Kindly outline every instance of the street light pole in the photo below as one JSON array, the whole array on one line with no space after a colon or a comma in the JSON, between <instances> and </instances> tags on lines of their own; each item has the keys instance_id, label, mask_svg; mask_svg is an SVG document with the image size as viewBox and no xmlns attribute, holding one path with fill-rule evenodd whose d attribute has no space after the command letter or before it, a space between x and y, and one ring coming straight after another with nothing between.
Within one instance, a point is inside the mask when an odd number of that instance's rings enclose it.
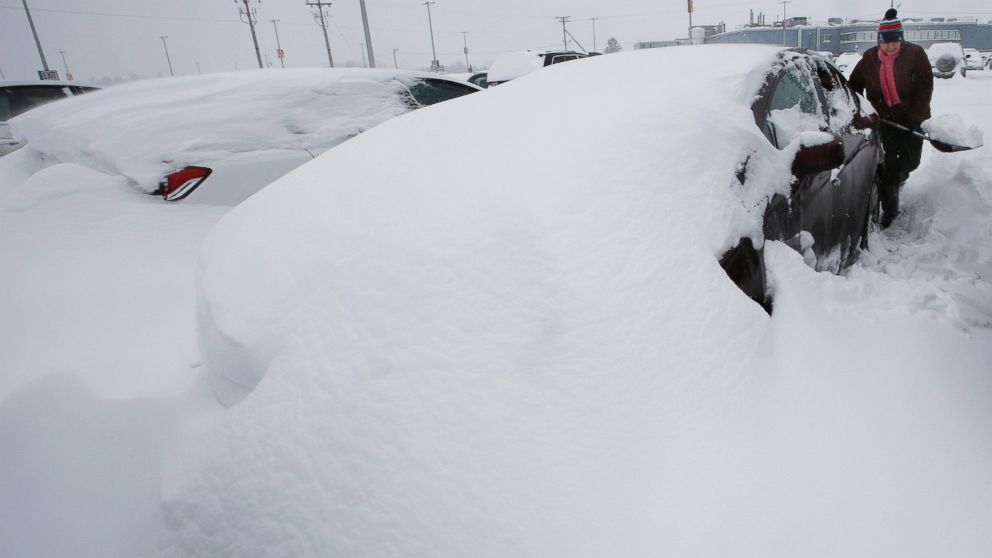
<instances>
[{"instance_id":1,"label":"street light pole","mask_svg":"<svg viewBox=\"0 0 992 558\"><path fill-rule=\"evenodd\" d=\"M278 32L277 22L281 20L273 19L272 22L274 27L276 40L277 40L277 55L280 61L281 67L285 69L284 58L284 54L282 50Z\"/></svg>"},{"instance_id":2,"label":"street light pole","mask_svg":"<svg viewBox=\"0 0 992 558\"><path fill-rule=\"evenodd\" d=\"M469 50L467 44L467 32L462 30L463 38L463 43L464 47L463 50L465 57L467 71L471 72L472 68L469 62L469 56L468 58Z\"/></svg>"},{"instance_id":3,"label":"street light pole","mask_svg":"<svg viewBox=\"0 0 992 558\"><path fill-rule=\"evenodd\" d=\"M783 0L779 2L783 5L782 23L783 33L783 45L786 45L787 38L786 35L786 5L793 2L790 0Z\"/></svg>"},{"instance_id":4,"label":"street light pole","mask_svg":"<svg viewBox=\"0 0 992 558\"><path fill-rule=\"evenodd\" d=\"M366 42L366 46L368 57L368 63L369 67L374 68L376 67L374 58L367 13L365 0L360 0L360 6L363 22L364 31Z\"/></svg>"},{"instance_id":5,"label":"street light pole","mask_svg":"<svg viewBox=\"0 0 992 558\"><path fill-rule=\"evenodd\" d=\"M437 59L434 39L433 32L431 15L430 10L430 5L437 3L432 1L428 1L421 4L427 6L430 33L432 48L432 52L433 58L431 67L432 71L438 71L440 65Z\"/></svg>"},{"instance_id":6,"label":"street light pole","mask_svg":"<svg viewBox=\"0 0 992 558\"><path fill-rule=\"evenodd\" d=\"M161 41L162 40L166 55L169 69L170 71L170 75L174 77L173 68L171 64L171 59L168 50L166 40L169 36L160 36Z\"/></svg>"},{"instance_id":7,"label":"street light pole","mask_svg":"<svg viewBox=\"0 0 992 558\"><path fill-rule=\"evenodd\" d=\"M71 74L68 67L65 56L65 50L58 50L59 53L62 59L65 69L65 74L66 80L72 81Z\"/></svg>"},{"instance_id":8,"label":"street light pole","mask_svg":"<svg viewBox=\"0 0 992 558\"><path fill-rule=\"evenodd\" d=\"M590 18L590 21L592 21L592 29L593 33L594 45L593 52L599 52L597 51L596 30L596 22L599 18L593 17L595 18Z\"/></svg>"},{"instance_id":9,"label":"street light pole","mask_svg":"<svg viewBox=\"0 0 992 558\"><path fill-rule=\"evenodd\" d=\"M32 33L34 37L41 60L45 71L49 71L49 67L42 48L30 11L28 7L27 0L22 0Z\"/></svg>"}]
</instances>

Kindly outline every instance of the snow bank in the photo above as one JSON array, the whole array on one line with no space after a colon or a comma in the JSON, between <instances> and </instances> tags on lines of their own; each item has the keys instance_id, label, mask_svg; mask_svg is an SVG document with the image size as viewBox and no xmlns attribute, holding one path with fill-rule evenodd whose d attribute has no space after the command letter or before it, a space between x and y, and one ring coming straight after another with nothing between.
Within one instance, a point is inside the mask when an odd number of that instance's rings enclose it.
<instances>
[{"instance_id":1,"label":"snow bank","mask_svg":"<svg viewBox=\"0 0 992 558\"><path fill-rule=\"evenodd\" d=\"M36 150L53 156L61 161L76 163L109 174L123 174L147 192L155 190L163 174L182 166L223 158L236 153L273 148L323 150L410 109L395 93L416 74L409 72L355 69L303 69L272 71L262 70L135 82L54 103L26 113L10 122L16 137L28 140Z\"/></svg>"},{"instance_id":2,"label":"snow bank","mask_svg":"<svg viewBox=\"0 0 992 558\"><path fill-rule=\"evenodd\" d=\"M223 209L203 206L176 210L135 191L119 176L111 176L74 164L62 163L48 166L30 145L0 160L0 257L4 270L0 275L0 338L0 400L42 376L59 373L71 375L89 390L104 397L168 396L188 390L196 375L195 299L196 249L206 231L223 214Z\"/></svg>"}]
</instances>

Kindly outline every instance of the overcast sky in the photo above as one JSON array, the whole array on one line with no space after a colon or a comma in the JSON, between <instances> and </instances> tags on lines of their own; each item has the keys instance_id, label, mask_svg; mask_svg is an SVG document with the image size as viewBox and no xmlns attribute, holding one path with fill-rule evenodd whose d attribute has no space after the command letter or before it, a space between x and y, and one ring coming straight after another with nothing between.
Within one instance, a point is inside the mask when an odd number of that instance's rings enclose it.
<instances>
[{"instance_id":1,"label":"overcast sky","mask_svg":"<svg viewBox=\"0 0 992 558\"><path fill-rule=\"evenodd\" d=\"M168 48L176 75L196 74L198 61L202 73L257 68L249 27L240 21L235 0L27 0L50 67L64 73L62 50L76 80L133 74L150 78L169 73L161 36L167 35ZM571 16L568 30L585 49L594 49L593 17L595 21L595 47L601 51L609 37L615 37L627 51L635 42L685 37L688 24L686 0L438 0L430 7L438 60L446 65L464 64L463 40L468 40L470 63L485 66L502 52L562 47L562 29L555 16ZM427 68L432 58L427 12L422 0L366 0L376 66L393 67L393 49L400 68ZM304 0L251 0L251 6L257 10L259 46L274 67L278 67L273 19L279 19L278 29L287 67L327 66L327 57L321 32ZM42 65L20 0L0 0L0 70L8 80L33 79ZM364 37L358 0L337 0L327 9L331 18L328 32L336 65L361 65ZM724 21L730 29L747 22L750 9L766 13L768 23L780 16L783 4L768 0L697 0L692 22L698 26ZM806 15L822 21L828 17L879 18L889 3L872 3L841 0L826 2L795 0L787 5L787 16ZM902 16L973 16L984 22L992 20L992 5L985 0L944 0L939 8L932 2L902 5Z\"/></svg>"}]
</instances>

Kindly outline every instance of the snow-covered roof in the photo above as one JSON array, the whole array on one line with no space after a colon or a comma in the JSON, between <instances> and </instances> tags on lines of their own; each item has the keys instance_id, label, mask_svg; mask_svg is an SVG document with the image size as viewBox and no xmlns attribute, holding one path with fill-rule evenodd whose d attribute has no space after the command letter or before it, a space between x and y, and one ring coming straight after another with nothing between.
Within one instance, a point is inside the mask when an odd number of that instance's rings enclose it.
<instances>
[{"instance_id":1,"label":"snow-covered roof","mask_svg":"<svg viewBox=\"0 0 992 558\"><path fill-rule=\"evenodd\" d=\"M518 78L529 73L536 71L544 66L544 59L541 53L535 52L527 51L525 52L509 53L502 55L495 60L489 69L487 79L490 83L507 81Z\"/></svg>"},{"instance_id":2,"label":"snow-covered roof","mask_svg":"<svg viewBox=\"0 0 992 558\"><path fill-rule=\"evenodd\" d=\"M42 85L53 86L74 86L95 89L100 88L100 86L91 84L83 83L77 81L57 80L27 80L25 81L0 81L0 87L11 87L34 86Z\"/></svg>"},{"instance_id":3,"label":"snow-covered roof","mask_svg":"<svg viewBox=\"0 0 992 558\"><path fill-rule=\"evenodd\" d=\"M154 189L165 172L185 165L224 158L232 154L263 149L325 149L410 109L395 92L416 76L439 77L415 72L378 69L302 69L294 70L260 70L141 81L117 86L36 109L10 121L16 137L27 140L33 148L65 162L74 162L104 172L124 175L145 189Z\"/></svg>"}]
</instances>

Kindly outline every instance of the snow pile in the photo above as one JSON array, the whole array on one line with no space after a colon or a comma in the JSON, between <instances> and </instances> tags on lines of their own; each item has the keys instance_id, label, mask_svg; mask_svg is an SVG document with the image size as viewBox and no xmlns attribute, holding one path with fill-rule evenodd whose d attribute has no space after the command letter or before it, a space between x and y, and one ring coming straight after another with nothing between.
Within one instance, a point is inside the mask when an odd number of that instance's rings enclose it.
<instances>
[{"instance_id":1,"label":"snow pile","mask_svg":"<svg viewBox=\"0 0 992 558\"><path fill-rule=\"evenodd\" d=\"M16 137L27 140L38 151L109 174L123 174L147 192L155 190L164 174L187 165L220 159L239 153L265 149L293 149L324 150L410 109L396 93L417 74L387 70L341 69L307 69L301 70L239 72L136 82L53 103L27 113L10 121Z\"/></svg>"},{"instance_id":2,"label":"snow pile","mask_svg":"<svg viewBox=\"0 0 992 558\"><path fill-rule=\"evenodd\" d=\"M983 146L983 135L981 130L973 124L967 124L959 114L945 114L929 119L922 124L922 128L932 139L953 145L974 148Z\"/></svg>"}]
</instances>

